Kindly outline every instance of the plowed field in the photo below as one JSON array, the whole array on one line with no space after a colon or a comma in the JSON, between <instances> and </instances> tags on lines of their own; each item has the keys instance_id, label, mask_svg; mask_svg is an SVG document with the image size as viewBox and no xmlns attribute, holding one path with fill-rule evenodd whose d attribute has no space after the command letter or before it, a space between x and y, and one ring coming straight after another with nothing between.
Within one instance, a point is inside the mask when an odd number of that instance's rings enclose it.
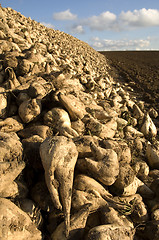
<instances>
[{"instance_id":1,"label":"plowed field","mask_svg":"<svg viewBox=\"0 0 159 240\"><path fill-rule=\"evenodd\" d=\"M110 52L112 51L108 52L99 52L103 54L104 54L107 59L111 67L111 75L114 75L114 78L119 81L127 83L134 90L134 94L135 94L142 100L146 103L152 105L159 113L159 51L118 51Z\"/></svg>"}]
</instances>

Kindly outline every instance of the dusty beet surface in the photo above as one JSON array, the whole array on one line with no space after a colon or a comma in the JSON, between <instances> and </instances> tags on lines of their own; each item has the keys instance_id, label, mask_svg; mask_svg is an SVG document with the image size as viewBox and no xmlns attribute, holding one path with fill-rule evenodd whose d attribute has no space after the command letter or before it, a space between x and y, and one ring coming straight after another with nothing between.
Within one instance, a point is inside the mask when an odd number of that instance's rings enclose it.
<instances>
[{"instance_id":1,"label":"dusty beet surface","mask_svg":"<svg viewBox=\"0 0 159 240\"><path fill-rule=\"evenodd\" d=\"M151 104L152 106L156 108L157 111L159 111L159 51L107 51L109 52L103 51L105 52L99 52L102 53L108 60L108 62L112 68L111 70L111 74L116 73L116 78L118 78L118 81L123 81L127 83L133 88L135 93L137 93L138 97L142 99L145 103Z\"/></svg>"}]
</instances>

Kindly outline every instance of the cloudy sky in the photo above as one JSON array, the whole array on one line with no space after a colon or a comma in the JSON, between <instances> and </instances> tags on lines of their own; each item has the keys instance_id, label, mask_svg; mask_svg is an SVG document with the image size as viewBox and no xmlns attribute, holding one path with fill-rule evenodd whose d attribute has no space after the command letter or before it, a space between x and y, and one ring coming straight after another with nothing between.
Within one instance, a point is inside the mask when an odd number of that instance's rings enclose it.
<instances>
[{"instance_id":1,"label":"cloudy sky","mask_svg":"<svg viewBox=\"0 0 159 240\"><path fill-rule=\"evenodd\" d=\"M44 24L49 27L63 31L72 35L86 42L97 50L159 50L159 0L85 0L31 0L1 0L2 7L10 7L26 16Z\"/></svg>"}]
</instances>

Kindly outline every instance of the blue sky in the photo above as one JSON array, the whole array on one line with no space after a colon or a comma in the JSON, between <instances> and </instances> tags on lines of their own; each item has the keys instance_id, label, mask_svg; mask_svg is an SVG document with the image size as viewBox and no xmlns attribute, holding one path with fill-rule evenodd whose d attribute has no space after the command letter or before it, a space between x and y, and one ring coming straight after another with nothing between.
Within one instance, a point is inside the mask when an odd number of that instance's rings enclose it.
<instances>
[{"instance_id":1,"label":"blue sky","mask_svg":"<svg viewBox=\"0 0 159 240\"><path fill-rule=\"evenodd\" d=\"M81 0L77 1L73 0L58 0L60 1L48 0L1 0L2 7L10 7L26 16L44 24L45 25L66 32L88 43L97 50L159 50L159 0L92 0Z\"/></svg>"}]
</instances>

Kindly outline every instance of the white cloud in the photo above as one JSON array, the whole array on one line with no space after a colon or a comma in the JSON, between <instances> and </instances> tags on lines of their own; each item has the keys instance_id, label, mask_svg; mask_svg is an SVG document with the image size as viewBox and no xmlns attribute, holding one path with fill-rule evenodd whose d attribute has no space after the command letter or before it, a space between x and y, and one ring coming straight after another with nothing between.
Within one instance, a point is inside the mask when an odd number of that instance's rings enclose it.
<instances>
[{"instance_id":1,"label":"white cloud","mask_svg":"<svg viewBox=\"0 0 159 240\"><path fill-rule=\"evenodd\" d=\"M125 12L123 11L118 15L108 11L102 12L101 14L84 19L78 20L77 19L76 25L77 26L72 28L74 29L81 30L81 33L83 33L84 27L88 27L90 30L95 31L107 31L107 30L120 32L118 31L130 30L138 28L145 27L159 26L159 10L155 9L147 9L143 8L139 10L129 11ZM66 11L62 13L65 13L69 11L69 10ZM61 18L62 20L62 15Z\"/></svg>"},{"instance_id":2,"label":"white cloud","mask_svg":"<svg viewBox=\"0 0 159 240\"><path fill-rule=\"evenodd\" d=\"M84 32L84 30L82 25L75 25L77 26L73 26L71 32L75 34L83 34Z\"/></svg>"},{"instance_id":3,"label":"white cloud","mask_svg":"<svg viewBox=\"0 0 159 240\"><path fill-rule=\"evenodd\" d=\"M42 22L40 23L49 28L53 28L54 30L55 26L53 24L44 22Z\"/></svg>"},{"instance_id":4,"label":"white cloud","mask_svg":"<svg viewBox=\"0 0 159 240\"><path fill-rule=\"evenodd\" d=\"M151 41L142 39L130 40L126 39L116 40L105 39L93 38L90 45L97 50L103 50L107 51L112 50L139 50L146 49L150 46L150 42Z\"/></svg>"},{"instance_id":5,"label":"white cloud","mask_svg":"<svg viewBox=\"0 0 159 240\"><path fill-rule=\"evenodd\" d=\"M84 24L90 27L91 30L97 30L102 31L106 29L111 29L114 24L115 24L116 20L116 16L115 14L108 11L102 13L98 16L94 16L87 18L89 19L84 20Z\"/></svg>"},{"instance_id":6,"label":"white cloud","mask_svg":"<svg viewBox=\"0 0 159 240\"><path fill-rule=\"evenodd\" d=\"M67 10L59 12L53 14L53 19L56 20L62 20L60 21L65 20L75 20L77 17L77 15L70 12L70 9L67 9Z\"/></svg>"},{"instance_id":7,"label":"white cloud","mask_svg":"<svg viewBox=\"0 0 159 240\"><path fill-rule=\"evenodd\" d=\"M143 8L139 10L134 10L133 12L129 11L125 12L121 12L120 16L119 17L119 21L125 25L129 26L138 27L144 27L155 26L159 26L159 10L155 9L147 9Z\"/></svg>"}]
</instances>

